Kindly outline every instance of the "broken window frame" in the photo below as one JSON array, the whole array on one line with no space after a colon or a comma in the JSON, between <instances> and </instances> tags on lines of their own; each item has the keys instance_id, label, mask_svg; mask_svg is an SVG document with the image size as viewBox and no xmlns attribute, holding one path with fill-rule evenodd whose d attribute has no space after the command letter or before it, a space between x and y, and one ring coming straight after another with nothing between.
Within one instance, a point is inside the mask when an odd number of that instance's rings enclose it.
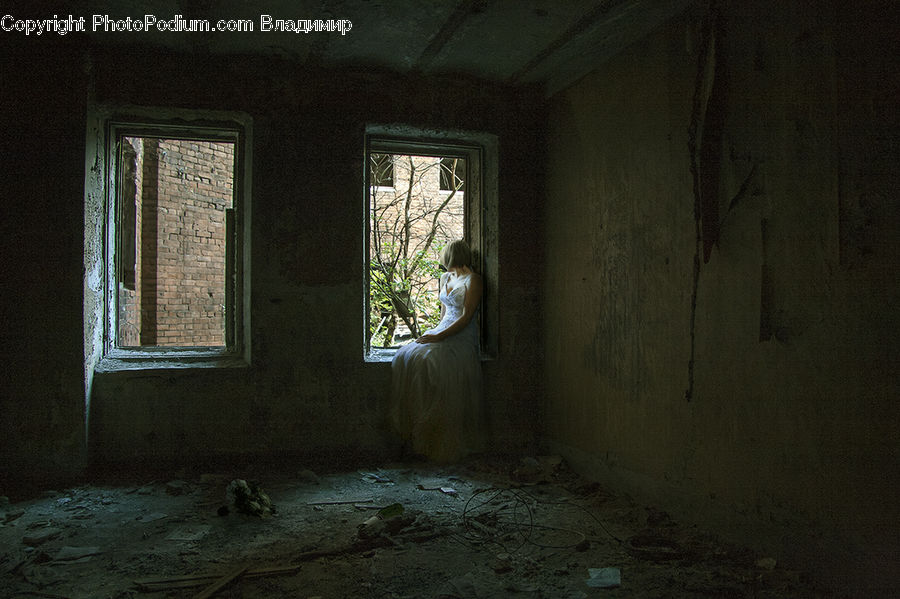
<instances>
[{"instance_id":1,"label":"broken window frame","mask_svg":"<svg viewBox=\"0 0 900 599\"><path fill-rule=\"evenodd\" d=\"M370 154L388 154L463 158L466 162L464 223L465 237L471 247L476 263L472 266L483 276L484 286L480 312L481 352L483 361L496 358L498 317L496 301L498 264L497 260L498 146L496 136L484 133L423 130L401 125L369 125L367 129L364 142L363 241L363 357L366 362L390 362L397 349L372 348L369 322L370 310L370 259L371 161Z\"/></svg>"},{"instance_id":2,"label":"broken window frame","mask_svg":"<svg viewBox=\"0 0 900 599\"><path fill-rule=\"evenodd\" d=\"M103 358L97 371L157 368L243 366L249 364L249 313L244 308L249 305L249 214L248 210L249 184L249 119L230 115L224 118L196 118L188 111L165 110L167 114L178 113L175 118L157 119L147 115L115 115L105 120L105 163L107 167L105 190L106 219L105 228L105 324L103 334ZM225 344L221 346L119 346L119 283L124 273L123 251L127 252L126 232L129 228L122 220L128 213L122 200L122 140L127 137L191 140L234 143L234 159L232 207L226 211Z\"/></svg>"},{"instance_id":3,"label":"broken window frame","mask_svg":"<svg viewBox=\"0 0 900 599\"><path fill-rule=\"evenodd\" d=\"M394 166L392 160L388 165L384 159L373 161L378 163L378 167L382 172L381 176L377 171L373 172L371 162L369 165L370 187L377 189L394 189ZM390 156L387 154L379 154L383 158ZM378 152L373 152L372 154L378 154Z\"/></svg>"},{"instance_id":4,"label":"broken window frame","mask_svg":"<svg viewBox=\"0 0 900 599\"><path fill-rule=\"evenodd\" d=\"M451 175L455 179L462 179L462 186L458 189L465 194L465 182L468 176L465 171L460 175L459 163L456 163L455 166L447 166L446 161L457 157L451 156L442 157L441 162L439 188L442 193L450 193L453 189L452 184L448 180ZM451 165L455 164L451 162Z\"/></svg>"}]
</instances>

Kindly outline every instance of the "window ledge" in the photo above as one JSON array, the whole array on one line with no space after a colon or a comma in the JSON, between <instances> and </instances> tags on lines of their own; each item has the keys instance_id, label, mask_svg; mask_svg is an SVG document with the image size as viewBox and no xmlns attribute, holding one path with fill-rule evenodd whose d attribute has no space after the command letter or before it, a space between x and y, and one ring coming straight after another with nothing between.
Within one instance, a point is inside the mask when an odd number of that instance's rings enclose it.
<instances>
[{"instance_id":1,"label":"window ledge","mask_svg":"<svg viewBox=\"0 0 900 599\"><path fill-rule=\"evenodd\" d=\"M388 363L392 362L393 358L397 351L397 348L372 348L364 357L366 363ZM483 349L480 353L480 362L489 362L494 360L495 356L488 354Z\"/></svg>"},{"instance_id":2,"label":"window ledge","mask_svg":"<svg viewBox=\"0 0 900 599\"><path fill-rule=\"evenodd\" d=\"M391 362L397 350L394 348L371 348L365 356L365 361L369 363L387 363Z\"/></svg>"},{"instance_id":3,"label":"window ledge","mask_svg":"<svg viewBox=\"0 0 900 599\"><path fill-rule=\"evenodd\" d=\"M250 366L244 357L225 350L179 350L145 351L114 350L102 358L96 368L95 373L107 373L123 371L148 370L203 369L240 368Z\"/></svg>"}]
</instances>

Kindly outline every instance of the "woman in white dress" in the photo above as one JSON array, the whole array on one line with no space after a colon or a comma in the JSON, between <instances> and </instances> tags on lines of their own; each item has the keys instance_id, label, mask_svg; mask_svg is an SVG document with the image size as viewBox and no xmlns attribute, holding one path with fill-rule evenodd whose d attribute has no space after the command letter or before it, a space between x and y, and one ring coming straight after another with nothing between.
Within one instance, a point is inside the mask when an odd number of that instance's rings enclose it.
<instances>
[{"instance_id":1,"label":"woman in white dress","mask_svg":"<svg viewBox=\"0 0 900 599\"><path fill-rule=\"evenodd\" d=\"M392 361L391 423L413 452L437 462L455 462L467 454L482 449L482 383L478 321L478 314L482 293L482 278L471 269L471 250L465 241L459 240L446 245L439 260L447 270L440 278L441 321L436 327L427 331L414 342L400 348Z\"/></svg>"}]
</instances>

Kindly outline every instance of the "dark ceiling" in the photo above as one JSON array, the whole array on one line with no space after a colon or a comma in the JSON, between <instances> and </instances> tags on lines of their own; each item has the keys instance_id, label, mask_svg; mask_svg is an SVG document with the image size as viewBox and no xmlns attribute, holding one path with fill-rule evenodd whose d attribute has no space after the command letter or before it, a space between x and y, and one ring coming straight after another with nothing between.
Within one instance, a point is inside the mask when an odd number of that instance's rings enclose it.
<instances>
[{"instance_id":1,"label":"dark ceiling","mask_svg":"<svg viewBox=\"0 0 900 599\"><path fill-rule=\"evenodd\" d=\"M252 32L197 33L148 31L140 32L91 32L92 41L101 45L140 44L166 47L177 51L222 54L264 54L327 67L378 68L402 73L417 72L428 75L462 75L514 85L541 84L548 95L569 85L597 65L648 34L656 26L685 9L691 0L274 0L254 2L243 0L99 0L79 1L69 10L76 17L85 16L89 32L93 15L105 15L112 19L141 19L150 14L160 21L170 21L179 15L185 19L205 19L214 25L220 20L247 19L255 25ZM264 14L275 20L330 20L352 22L350 31L301 33L260 30Z\"/></svg>"}]
</instances>

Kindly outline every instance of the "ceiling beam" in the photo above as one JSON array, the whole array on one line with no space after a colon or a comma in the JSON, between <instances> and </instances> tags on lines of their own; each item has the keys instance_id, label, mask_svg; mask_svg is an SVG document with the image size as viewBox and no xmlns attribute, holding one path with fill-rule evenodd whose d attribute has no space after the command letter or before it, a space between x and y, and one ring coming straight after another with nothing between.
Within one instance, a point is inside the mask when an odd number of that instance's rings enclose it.
<instances>
[{"instance_id":1,"label":"ceiling beam","mask_svg":"<svg viewBox=\"0 0 900 599\"><path fill-rule=\"evenodd\" d=\"M571 85L634 43L644 38L664 22L683 12L698 0L605 0L587 13L508 80L511 84L539 83L543 84L545 96L549 97Z\"/></svg>"},{"instance_id":2,"label":"ceiling beam","mask_svg":"<svg viewBox=\"0 0 900 599\"><path fill-rule=\"evenodd\" d=\"M434 59L452 38L467 18L471 15L483 11L485 4L485 0L462 0L437 33L431 39L419 57L413 69L417 71L425 71Z\"/></svg>"},{"instance_id":3,"label":"ceiling beam","mask_svg":"<svg viewBox=\"0 0 900 599\"><path fill-rule=\"evenodd\" d=\"M509 83L518 83L540 64L576 37L582 35L593 27L597 22L606 17L610 10L629 0L602 0L595 7L586 13L564 32L559 36L508 79Z\"/></svg>"}]
</instances>

